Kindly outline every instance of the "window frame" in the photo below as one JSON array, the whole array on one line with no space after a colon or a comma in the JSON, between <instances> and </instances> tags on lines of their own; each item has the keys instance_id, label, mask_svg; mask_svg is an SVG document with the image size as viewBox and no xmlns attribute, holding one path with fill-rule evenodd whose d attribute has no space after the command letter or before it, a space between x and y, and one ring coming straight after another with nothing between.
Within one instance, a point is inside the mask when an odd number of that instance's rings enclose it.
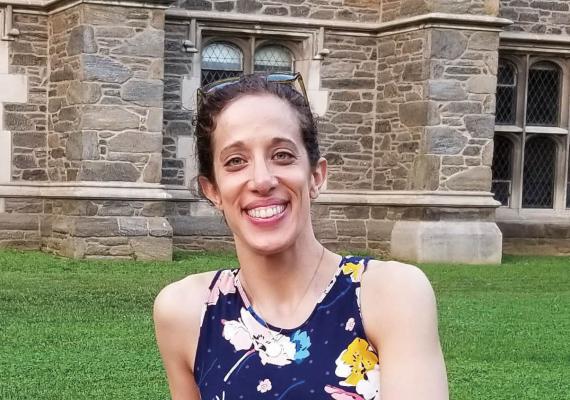
<instances>
[{"instance_id":1,"label":"window frame","mask_svg":"<svg viewBox=\"0 0 570 400\"><path fill-rule=\"evenodd\" d=\"M495 124L495 134L508 138L513 142L513 156L511 197L507 206L500 205L500 209L507 209L553 211L570 211L570 207L566 207L567 186L570 172L569 101L570 59L563 58L558 55L549 56L541 54L526 54L518 52L500 54L499 63L503 60L515 66L517 79L516 90L515 124ZM539 135L545 135L550 137L555 141L556 149L553 207L546 209L522 208L525 146L528 140ZM559 118L557 126L527 125L526 118L527 111L528 79L530 69L534 64L548 62L554 64L559 68L560 78Z\"/></svg>"}]
</instances>

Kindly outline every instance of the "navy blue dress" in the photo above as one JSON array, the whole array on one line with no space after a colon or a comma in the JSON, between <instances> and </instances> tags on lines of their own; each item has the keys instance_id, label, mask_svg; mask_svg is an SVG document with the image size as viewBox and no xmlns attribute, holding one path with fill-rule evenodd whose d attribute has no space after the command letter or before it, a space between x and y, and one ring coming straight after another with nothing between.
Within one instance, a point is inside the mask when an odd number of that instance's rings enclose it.
<instances>
[{"instance_id":1,"label":"navy blue dress","mask_svg":"<svg viewBox=\"0 0 570 400\"><path fill-rule=\"evenodd\" d=\"M368 400L377 399L379 391L379 362L377 352L367 341L362 322L359 297L361 277L369 258L357 257L343 257L336 274L325 290L308 319L296 329L282 329L265 323L253 309L243 290L237 275L238 269L218 271L210 287L210 295L204 308L194 368L194 375L203 400L273 399L305 399Z\"/></svg>"}]
</instances>

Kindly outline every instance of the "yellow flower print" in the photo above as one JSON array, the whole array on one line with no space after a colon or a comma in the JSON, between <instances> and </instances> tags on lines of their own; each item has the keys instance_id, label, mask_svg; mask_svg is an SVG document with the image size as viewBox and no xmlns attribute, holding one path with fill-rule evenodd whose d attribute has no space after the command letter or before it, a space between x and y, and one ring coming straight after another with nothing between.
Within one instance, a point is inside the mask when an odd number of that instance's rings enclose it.
<instances>
[{"instance_id":1,"label":"yellow flower print","mask_svg":"<svg viewBox=\"0 0 570 400\"><path fill-rule=\"evenodd\" d=\"M356 338L350 344L347 349L342 352L336 361L337 367L335 372L337 376L345 378L341 385L346 386L355 386L363 379L365 379L365 374L373 369L378 363L378 357L371 349L369 343L365 340L360 338Z\"/></svg>"},{"instance_id":2,"label":"yellow flower print","mask_svg":"<svg viewBox=\"0 0 570 400\"><path fill-rule=\"evenodd\" d=\"M360 262L359 258L357 262L355 262L349 261L344 264L342 268L342 271L344 275L350 275L351 277L352 282L359 282L363 271L364 265Z\"/></svg>"}]
</instances>

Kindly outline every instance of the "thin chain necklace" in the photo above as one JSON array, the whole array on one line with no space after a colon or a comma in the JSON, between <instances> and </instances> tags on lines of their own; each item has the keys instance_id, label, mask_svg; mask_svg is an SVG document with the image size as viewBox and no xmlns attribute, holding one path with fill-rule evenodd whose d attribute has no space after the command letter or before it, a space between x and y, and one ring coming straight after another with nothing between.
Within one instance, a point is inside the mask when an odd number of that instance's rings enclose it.
<instances>
[{"instance_id":1,"label":"thin chain necklace","mask_svg":"<svg viewBox=\"0 0 570 400\"><path fill-rule=\"evenodd\" d=\"M323 245L321 255L319 261L307 286L302 296L299 301L294 308L291 314L295 314L307 295L310 288L319 270L324 256L325 248ZM250 304L254 297L251 289L242 276L242 280L238 278L238 282L246 289L249 294L249 298ZM274 342L276 336L280 335L284 328L280 328L279 332L274 335L273 330L269 328L265 318L261 317L262 321L263 321L265 326L270 333ZM263 316L265 314L262 309L261 305L258 302L257 307Z\"/></svg>"}]
</instances>

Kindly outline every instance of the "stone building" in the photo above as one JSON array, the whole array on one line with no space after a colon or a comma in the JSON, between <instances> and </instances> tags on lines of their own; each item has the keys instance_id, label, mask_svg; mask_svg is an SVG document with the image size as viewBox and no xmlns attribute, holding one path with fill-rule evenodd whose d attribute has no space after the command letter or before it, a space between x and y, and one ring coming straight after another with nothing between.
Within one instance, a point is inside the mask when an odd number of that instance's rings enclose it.
<instances>
[{"instance_id":1,"label":"stone building","mask_svg":"<svg viewBox=\"0 0 570 400\"><path fill-rule=\"evenodd\" d=\"M190 191L195 173L192 119L199 85L219 78L258 71L301 71L313 110L318 114L322 149L331 167L326 190L312 207L317 236L330 248L387 254L408 260L483 263L500 263L502 251L522 253L570 253L570 185L568 140L570 84L570 4L566 1L510 0L103 0L0 0L0 246L40 249L75 258L104 258L169 259L173 249L231 249L231 237L220 216Z\"/></svg>"}]
</instances>

